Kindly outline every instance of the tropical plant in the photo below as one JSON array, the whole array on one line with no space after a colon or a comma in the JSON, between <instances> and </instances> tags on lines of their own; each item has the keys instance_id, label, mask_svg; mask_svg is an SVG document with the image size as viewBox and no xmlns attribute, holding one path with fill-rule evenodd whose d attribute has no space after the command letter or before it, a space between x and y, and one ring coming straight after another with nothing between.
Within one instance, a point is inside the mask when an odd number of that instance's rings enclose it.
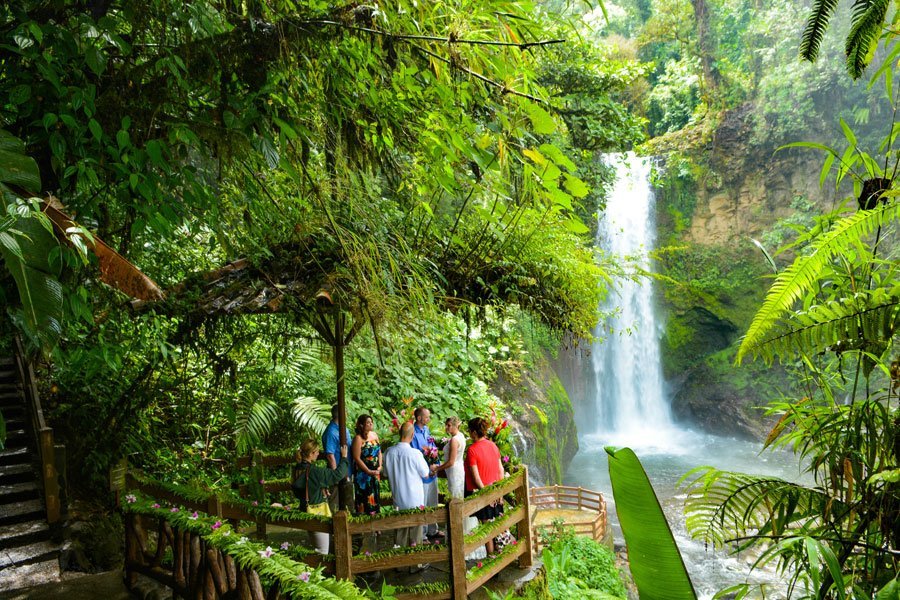
<instances>
[{"instance_id":1,"label":"tropical plant","mask_svg":"<svg viewBox=\"0 0 900 600\"><path fill-rule=\"evenodd\" d=\"M617 511L628 553L630 568L641 598L655 599L694 600L696 596L693 586L664 514L650 482L638 458L630 448L606 447L610 475Z\"/></svg>"},{"instance_id":2,"label":"tropical plant","mask_svg":"<svg viewBox=\"0 0 900 600\"><path fill-rule=\"evenodd\" d=\"M860 77L872 59L875 49L885 26L885 21L891 4L890 0L859 0L853 3L851 17L851 29L846 39L845 50L847 72L855 79ZM826 30L838 4L838 0L814 0L800 44L800 56L812 62L816 59Z\"/></svg>"},{"instance_id":3,"label":"tropical plant","mask_svg":"<svg viewBox=\"0 0 900 600\"><path fill-rule=\"evenodd\" d=\"M841 119L848 147L842 154L821 144L799 143L792 146L817 148L826 152L820 180L823 184L833 168L837 185L847 176L854 177L853 194L839 209L817 218L814 227L784 248L796 254L793 262L776 276L738 351L738 361L751 354L768 361L793 361L801 370L805 398L770 403L769 414L781 417L767 438L765 448L793 448L799 455L812 485L703 467L687 474L686 514L690 533L716 546L727 545L738 551L754 548L761 552L754 566L774 564L787 580L787 595L823 598L875 597L896 590L900 536L900 472L897 339L900 322L900 288L897 284L896 226L900 216L894 183L897 173L896 122L879 147L885 159L876 161L862 149L852 129ZM753 586L743 583L722 592L745 596ZM877 76L891 77L891 65ZM856 205L857 211L847 215L845 207ZM844 375L848 365L853 377Z\"/></svg>"}]
</instances>

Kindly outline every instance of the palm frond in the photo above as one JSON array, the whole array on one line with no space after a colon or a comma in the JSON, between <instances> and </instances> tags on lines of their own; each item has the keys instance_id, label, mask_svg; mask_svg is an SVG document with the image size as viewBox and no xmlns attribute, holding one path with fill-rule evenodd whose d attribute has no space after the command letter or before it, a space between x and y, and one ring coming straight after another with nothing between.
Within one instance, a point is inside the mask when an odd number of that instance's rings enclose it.
<instances>
[{"instance_id":1,"label":"palm frond","mask_svg":"<svg viewBox=\"0 0 900 600\"><path fill-rule=\"evenodd\" d=\"M873 48L873 42L877 43L885 16L891 0L857 0L853 6L852 25L846 41L845 51L847 58L847 69L850 75L855 79L859 78L871 60Z\"/></svg>"},{"instance_id":2,"label":"palm frond","mask_svg":"<svg viewBox=\"0 0 900 600\"><path fill-rule=\"evenodd\" d=\"M238 415L236 425L236 450L238 454L244 454L257 445L268 435L281 415L281 408L272 398L257 398L251 400Z\"/></svg>"},{"instance_id":3,"label":"palm frond","mask_svg":"<svg viewBox=\"0 0 900 600\"><path fill-rule=\"evenodd\" d=\"M291 400L291 414L295 422L302 427L307 427L318 436L323 434L330 420L330 414L331 404L314 397L308 396L300 396Z\"/></svg>"},{"instance_id":4,"label":"palm frond","mask_svg":"<svg viewBox=\"0 0 900 600\"><path fill-rule=\"evenodd\" d=\"M811 62L816 60L823 37L829 22L838 4L838 0L816 0L813 5L812 10L803 33L800 46L800 57Z\"/></svg>"},{"instance_id":5,"label":"palm frond","mask_svg":"<svg viewBox=\"0 0 900 600\"><path fill-rule=\"evenodd\" d=\"M879 288L870 293L861 293L849 298L844 298L813 306L807 310L793 313L787 320L787 330L766 339L749 349L753 356L771 363L777 356L786 357L793 356L799 351L814 354L828 352L863 351L879 355L887 349L900 328L900 285L890 290Z\"/></svg>"},{"instance_id":6,"label":"palm frond","mask_svg":"<svg viewBox=\"0 0 900 600\"><path fill-rule=\"evenodd\" d=\"M900 203L880 204L873 210L862 210L836 221L831 229L823 234L811 244L809 254L798 256L790 266L776 277L760 309L755 316L737 352L736 363L740 363L747 354L762 343L766 336L777 324L784 314L815 285L833 257L848 249L859 240L869 235L877 228L884 227L900 217Z\"/></svg>"},{"instance_id":7,"label":"palm frond","mask_svg":"<svg viewBox=\"0 0 900 600\"><path fill-rule=\"evenodd\" d=\"M696 477L686 484L688 494L685 503L686 525L691 536L719 548L734 538L759 534L763 536L779 535L789 527L819 518L823 509L832 499L821 491L777 478L730 472L708 467L702 467L689 472L684 478Z\"/></svg>"}]
</instances>

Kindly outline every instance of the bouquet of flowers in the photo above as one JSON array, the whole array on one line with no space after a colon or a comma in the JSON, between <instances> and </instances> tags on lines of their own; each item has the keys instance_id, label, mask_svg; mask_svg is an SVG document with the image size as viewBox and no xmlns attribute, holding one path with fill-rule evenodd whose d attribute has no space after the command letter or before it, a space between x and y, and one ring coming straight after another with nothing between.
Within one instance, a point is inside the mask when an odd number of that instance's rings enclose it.
<instances>
[{"instance_id":1,"label":"bouquet of flowers","mask_svg":"<svg viewBox=\"0 0 900 600\"><path fill-rule=\"evenodd\" d=\"M405 422L412 423L414 420L414 409L413 404L414 398L411 396L402 399L404 406L396 411L391 411L392 418L390 428L393 435L398 435L401 425Z\"/></svg>"},{"instance_id":2,"label":"bouquet of flowers","mask_svg":"<svg viewBox=\"0 0 900 600\"><path fill-rule=\"evenodd\" d=\"M427 440L428 445L422 449L423 454L429 466L437 464L440 464L440 453L434 438L430 436Z\"/></svg>"}]
</instances>

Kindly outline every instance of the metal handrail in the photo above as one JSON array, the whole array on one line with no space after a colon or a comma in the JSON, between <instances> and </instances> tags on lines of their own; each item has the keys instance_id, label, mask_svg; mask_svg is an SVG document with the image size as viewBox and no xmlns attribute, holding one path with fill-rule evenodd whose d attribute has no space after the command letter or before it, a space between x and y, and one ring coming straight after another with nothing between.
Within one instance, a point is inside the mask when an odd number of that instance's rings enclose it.
<instances>
[{"instance_id":1,"label":"metal handrail","mask_svg":"<svg viewBox=\"0 0 900 600\"><path fill-rule=\"evenodd\" d=\"M32 367L26 356L23 344L19 336L15 336L15 362L28 406L34 435L40 458L41 472L41 478L43 489L47 522L52 525L60 521L61 513L61 508L59 474L57 467L57 452L63 453L62 447L58 450L55 445L53 429L46 424Z\"/></svg>"}]
</instances>

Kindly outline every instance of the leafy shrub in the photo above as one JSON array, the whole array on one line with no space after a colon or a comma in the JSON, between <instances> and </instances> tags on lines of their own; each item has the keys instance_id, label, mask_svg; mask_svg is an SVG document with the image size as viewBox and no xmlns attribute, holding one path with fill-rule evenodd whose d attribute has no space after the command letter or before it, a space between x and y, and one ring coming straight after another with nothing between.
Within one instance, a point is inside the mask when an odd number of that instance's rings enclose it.
<instances>
[{"instance_id":1,"label":"leafy shrub","mask_svg":"<svg viewBox=\"0 0 900 600\"><path fill-rule=\"evenodd\" d=\"M565 535L543 552L543 561L547 571L550 591L554 599L580 598L601 600L626 597L626 591L615 565L615 556L609 549L587 537Z\"/></svg>"}]
</instances>

